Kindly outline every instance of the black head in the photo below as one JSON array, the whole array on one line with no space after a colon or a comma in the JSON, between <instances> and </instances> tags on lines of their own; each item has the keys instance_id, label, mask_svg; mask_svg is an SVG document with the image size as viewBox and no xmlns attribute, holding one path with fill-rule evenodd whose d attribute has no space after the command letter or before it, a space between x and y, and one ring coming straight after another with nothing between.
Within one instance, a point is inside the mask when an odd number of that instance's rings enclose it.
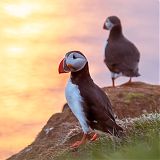
<instances>
[{"instance_id":1,"label":"black head","mask_svg":"<svg viewBox=\"0 0 160 160\"><path fill-rule=\"evenodd\" d=\"M121 24L121 23L120 19L116 16L111 16L107 18L104 24L103 28L109 30L110 30L115 26L120 26Z\"/></svg>"},{"instance_id":2,"label":"black head","mask_svg":"<svg viewBox=\"0 0 160 160\"><path fill-rule=\"evenodd\" d=\"M79 51L71 51L65 54L65 58L60 62L59 69L59 73L77 72L83 69L87 63L87 60L85 56Z\"/></svg>"}]
</instances>

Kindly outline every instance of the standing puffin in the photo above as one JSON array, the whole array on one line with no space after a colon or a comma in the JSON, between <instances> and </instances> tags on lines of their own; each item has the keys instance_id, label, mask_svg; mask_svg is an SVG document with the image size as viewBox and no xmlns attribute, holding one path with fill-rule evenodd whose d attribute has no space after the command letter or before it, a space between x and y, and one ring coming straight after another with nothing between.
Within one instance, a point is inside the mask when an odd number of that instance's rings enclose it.
<instances>
[{"instance_id":1,"label":"standing puffin","mask_svg":"<svg viewBox=\"0 0 160 160\"><path fill-rule=\"evenodd\" d=\"M65 90L65 94L67 102L71 110L75 116L78 120L82 128L84 134L83 135L82 140L78 141L71 146L72 148L78 147L82 144L83 144L89 139L89 135L90 129L95 129L100 130L104 132L109 133L115 136L119 137L119 133L123 131L123 130L120 126L116 124L111 104L107 96L103 90L94 83L90 75L89 71L88 62L85 56L79 51L71 51L66 54L64 59L60 62L59 67L59 73L66 73L71 72L71 74L70 79L69 79ZM90 139L91 141L96 139L98 134L94 133L93 137Z\"/></svg>"},{"instance_id":2,"label":"standing puffin","mask_svg":"<svg viewBox=\"0 0 160 160\"><path fill-rule=\"evenodd\" d=\"M140 74L138 72L138 64L140 60L140 54L138 50L132 42L125 38L122 32L122 26L119 18L115 16L111 16L107 18L104 24L103 28L107 30L110 30L109 39L108 37L107 43L105 49L105 57L104 61L111 73L112 83L113 87L115 87L115 85L114 80L120 76L123 76L130 77L128 83L131 83L131 78L140 76Z\"/></svg>"}]
</instances>

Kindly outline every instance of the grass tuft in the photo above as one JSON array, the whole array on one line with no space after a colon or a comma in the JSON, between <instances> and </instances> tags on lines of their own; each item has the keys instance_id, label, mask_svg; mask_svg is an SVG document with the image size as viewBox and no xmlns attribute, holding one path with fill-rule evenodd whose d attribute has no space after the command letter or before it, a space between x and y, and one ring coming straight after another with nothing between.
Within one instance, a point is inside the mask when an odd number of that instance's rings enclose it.
<instances>
[{"instance_id":1,"label":"grass tuft","mask_svg":"<svg viewBox=\"0 0 160 160\"><path fill-rule=\"evenodd\" d=\"M154 114L142 115L140 118L134 119L131 128L127 129L127 131L126 136L122 139L117 139L117 138L104 135L101 136L100 139L93 143L89 143L81 147L76 151L74 151L68 150L56 158L58 160L62 160L60 159L67 160L120 160L159 160L160 158L160 146L159 142L160 138L159 132L160 134L160 114L156 113Z\"/></svg>"},{"instance_id":2,"label":"grass tuft","mask_svg":"<svg viewBox=\"0 0 160 160\"><path fill-rule=\"evenodd\" d=\"M138 98L139 99L140 98L144 98L145 96L145 94L143 93L127 93L124 98L124 102L127 103L129 103L134 100Z\"/></svg>"}]
</instances>

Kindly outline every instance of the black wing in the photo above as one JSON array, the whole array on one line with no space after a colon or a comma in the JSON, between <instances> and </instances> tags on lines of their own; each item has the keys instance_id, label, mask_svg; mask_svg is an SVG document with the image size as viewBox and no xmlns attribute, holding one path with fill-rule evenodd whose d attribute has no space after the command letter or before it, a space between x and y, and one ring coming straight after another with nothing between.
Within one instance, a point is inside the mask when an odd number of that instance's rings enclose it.
<instances>
[{"instance_id":1,"label":"black wing","mask_svg":"<svg viewBox=\"0 0 160 160\"><path fill-rule=\"evenodd\" d=\"M85 101L86 103L84 108L86 111L86 116L88 120L88 122L91 128L94 129L100 130L108 133L113 134L116 136L118 136L118 132L119 130L123 130L121 127L116 124L114 116L112 109L111 103L110 103L109 99L102 89L100 89L97 85L93 84L93 85L88 87L87 90L83 91L83 95L81 96L85 97ZM91 94L88 94L89 93Z\"/></svg>"},{"instance_id":2,"label":"black wing","mask_svg":"<svg viewBox=\"0 0 160 160\"><path fill-rule=\"evenodd\" d=\"M108 67L112 72L116 72L117 73L121 72L125 74L129 74L131 71L131 74L138 72L138 65L140 58L140 54L138 50L133 43L132 43L125 38L123 37L119 39L114 41L108 41L108 43L105 50L105 62Z\"/></svg>"}]
</instances>

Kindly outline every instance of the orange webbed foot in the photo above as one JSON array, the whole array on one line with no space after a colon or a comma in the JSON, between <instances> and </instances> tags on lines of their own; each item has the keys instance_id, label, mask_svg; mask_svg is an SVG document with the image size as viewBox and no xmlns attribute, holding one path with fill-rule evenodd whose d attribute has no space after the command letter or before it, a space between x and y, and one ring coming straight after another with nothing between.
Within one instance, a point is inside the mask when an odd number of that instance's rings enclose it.
<instances>
[{"instance_id":1,"label":"orange webbed foot","mask_svg":"<svg viewBox=\"0 0 160 160\"><path fill-rule=\"evenodd\" d=\"M77 148L82 144L81 141L77 141L71 145L70 148Z\"/></svg>"},{"instance_id":2,"label":"orange webbed foot","mask_svg":"<svg viewBox=\"0 0 160 160\"><path fill-rule=\"evenodd\" d=\"M96 141L99 137L99 136L96 132L90 140L91 141Z\"/></svg>"},{"instance_id":3,"label":"orange webbed foot","mask_svg":"<svg viewBox=\"0 0 160 160\"><path fill-rule=\"evenodd\" d=\"M84 134L81 140L82 141L78 141L71 145L70 148L77 148L81 145L86 143L88 139L88 134Z\"/></svg>"}]
</instances>

